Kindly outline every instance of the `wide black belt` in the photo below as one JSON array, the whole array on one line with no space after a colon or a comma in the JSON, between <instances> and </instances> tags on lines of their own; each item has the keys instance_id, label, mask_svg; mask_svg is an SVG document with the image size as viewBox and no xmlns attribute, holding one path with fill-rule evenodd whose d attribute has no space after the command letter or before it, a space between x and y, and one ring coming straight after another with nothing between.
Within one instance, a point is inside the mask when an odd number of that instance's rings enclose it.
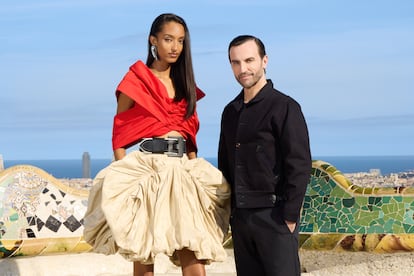
<instances>
[{"instance_id":1,"label":"wide black belt","mask_svg":"<svg viewBox=\"0 0 414 276\"><path fill-rule=\"evenodd\" d=\"M146 153L166 154L166 155L174 157L182 157L186 150L186 140L182 137L169 137L165 138L144 138L137 144L140 151Z\"/></svg>"}]
</instances>

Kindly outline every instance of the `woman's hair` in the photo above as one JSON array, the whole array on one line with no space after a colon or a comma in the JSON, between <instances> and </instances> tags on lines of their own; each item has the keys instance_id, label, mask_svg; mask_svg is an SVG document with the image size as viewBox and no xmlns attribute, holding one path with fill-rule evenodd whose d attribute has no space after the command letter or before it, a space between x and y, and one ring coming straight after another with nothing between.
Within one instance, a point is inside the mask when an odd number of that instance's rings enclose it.
<instances>
[{"instance_id":1,"label":"woman's hair","mask_svg":"<svg viewBox=\"0 0 414 276\"><path fill-rule=\"evenodd\" d=\"M190 38L189 31L185 22L180 16L170 13L166 13L158 16L152 24L148 39L148 51L146 63L148 67L154 62L154 58L151 53L151 49L150 36L156 36L162 29L166 23L175 22L182 25L185 31L185 35L183 47L183 50L178 59L175 63L171 64L171 73L170 73L175 90L175 100L180 101L178 100L186 99L187 103L185 118L189 118L195 112L196 100L196 87L194 75L190 45Z\"/></svg>"},{"instance_id":2,"label":"woman's hair","mask_svg":"<svg viewBox=\"0 0 414 276\"><path fill-rule=\"evenodd\" d=\"M254 36L250 35L242 35L235 37L230 43L228 49L228 54L230 53L230 49L235 46L238 46L248 41L253 40L256 44L258 48L259 54L259 55L262 59L266 54L265 47L262 41L258 38Z\"/></svg>"}]
</instances>

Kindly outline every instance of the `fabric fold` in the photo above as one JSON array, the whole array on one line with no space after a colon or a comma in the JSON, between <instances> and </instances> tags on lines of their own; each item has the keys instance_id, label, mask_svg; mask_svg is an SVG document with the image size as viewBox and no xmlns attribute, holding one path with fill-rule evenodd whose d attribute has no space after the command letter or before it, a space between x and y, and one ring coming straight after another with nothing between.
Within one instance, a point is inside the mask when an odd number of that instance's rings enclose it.
<instances>
[{"instance_id":1,"label":"fabric fold","mask_svg":"<svg viewBox=\"0 0 414 276\"><path fill-rule=\"evenodd\" d=\"M137 141L142 138L160 136L173 130L180 132L183 137L188 140L196 147L196 134L199 128L199 122L196 111L189 119L183 119L186 112L187 103L185 99L179 101L169 98L168 94L164 85L142 61L137 61L126 74L119 84L116 90L117 97L121 92L135 101L135 106L114 116L112 143L113 149L123 147ZM204 93L198 88L196 88L197 99L203 98Z\"/></svg>"},{"instance_id":2,"label":"fabric fold","mask_svg":"<svg viewBox=\"0 0 414 276\"><path fill-rule=\"evenodd\" d=\"M175 251L185 248L194 251L196 258L209 262L226 260L226 253L222 244L227 235L230 211L230 188L219 170L202 158L198 158L189 160L186 156L179 158L158 154L145 154L134 150L121 160L114 162L106 169L100 173L102 182L98 181L98 185L92 189L89 200L94 202L101 196L100 224L92 223L95 218L94 212L87 212L85 219L85 240L94 247L93 251L112 254L115 249L129 261L138 261L144 264L152 264L156 255L162 253L168 255L174 263L179 264L174 255ZM100 236L100 229L106 229Z\"/></svg>"}]
</instances>

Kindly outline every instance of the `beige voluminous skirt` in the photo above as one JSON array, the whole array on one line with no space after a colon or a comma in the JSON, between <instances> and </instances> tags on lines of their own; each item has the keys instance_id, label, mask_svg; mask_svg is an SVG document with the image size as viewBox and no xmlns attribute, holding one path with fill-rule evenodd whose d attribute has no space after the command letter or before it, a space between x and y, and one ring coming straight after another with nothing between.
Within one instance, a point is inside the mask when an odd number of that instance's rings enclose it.
<instances>
[{"instance_id":1,"label":"beige voluminous skirt","mask_svg":"<svg viewBox=\"0 0 414 276\"><path fill-rule=\"evenodd\" d=\"M180 264L174 256L175 251L186 248L194 252L197 259L204 260L208 263L215 261L223 261L227 256L222 244L228 232L230 208L230 188L219 170L201 157L189 160L186 156L180 158L157 154L145 154L135 150L121 160L113 162L107 167L98 173L94 180L94 184L90 191L87 210L84 219L84 238L92 246L94 251L105 254L120 254L130 261L137 261L143 264L152 264L156 255L160 253L167 254L175 264Z\"/></svg>"}]
</instances>

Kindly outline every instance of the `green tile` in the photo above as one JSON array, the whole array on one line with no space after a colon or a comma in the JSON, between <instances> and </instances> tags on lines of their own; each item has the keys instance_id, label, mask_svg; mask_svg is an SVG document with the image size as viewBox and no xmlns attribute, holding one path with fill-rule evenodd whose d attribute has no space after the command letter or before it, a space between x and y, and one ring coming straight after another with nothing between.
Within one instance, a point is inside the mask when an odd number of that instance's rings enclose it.
<instances>
[{"instance_id":1,"label":"green tile","mask_svg":"<svg viewBox=\"0 0 414 276\"><path fill-rule=\"evenodd\" d=\"M376 233L382 233L384 232L384 228L380 225L374 225L369 227L368 227L366 231L368 231L365 233L369 234Z\"/></svg>"},{"instance_id":2,"label":"green tile","mask_svg":"<svg viewBox=\"0 0 414 276\"><path fill-rule=\"evenodd\" d=\"M355 203L355 198L346 198L342 200L343 206L347 208L352 207Z\"/></svg>"}]
</instances>

